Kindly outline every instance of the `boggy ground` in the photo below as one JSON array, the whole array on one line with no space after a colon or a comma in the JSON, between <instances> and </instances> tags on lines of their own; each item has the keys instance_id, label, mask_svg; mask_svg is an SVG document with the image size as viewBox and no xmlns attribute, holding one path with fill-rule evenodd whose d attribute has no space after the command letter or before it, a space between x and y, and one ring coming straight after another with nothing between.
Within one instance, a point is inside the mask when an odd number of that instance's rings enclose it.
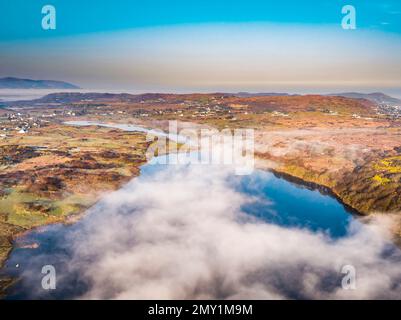
<instances>
[{"instance_id":1,"label":"boggy ground","mask_svg":"<svg viewBox=\"0 0 401 320\"><path fill-rule=\"evenodd\" d=\"M255 128L255 152L258 166L311 184L325 187L347 206L363 215L376 214L393 214L401 216L401 120L393 118L379 112L377 106L372 102L360 99L349 99L341 97L301 96L284 96L282 97L258 97L246 98L228 97L217 100L215 96L209 106L221 100L220 104L229 107L218 114L205 112L192 114L185 110L178 117L168 113L157 118L162 119L175 119L205 124L217 128ZM394 230L401 237L401 223Z\"/></svg>"},{"instance_id":2,"label":"boggy ground","mask_svg":"<svg viewBox=\"0 0 401 320\"><path fill-rule=\"evenodd\" d=\"M57 112L64 110L63 101L76 114L75 118L82 118L103 121L141 123L151 127L165 127L166 120L178 120L184 123L193 123L205 125L219 129L251 128L255 129L256 143L256 154L259 166L329 188L340 200L362 214L383 213L401 213L401 117L396 118L382 112L382 108L369 100L329 96L312 95L300 96L271 96L239 97L235 95L217 93L180 95L169 94L121 95L99 94L54 94L40 100L40 104L58 102L57 106L51 108Z\"/></svg>"},{"instance_id":3,"label":"boggy ground","mask_svg":"<svg viewBox=\"0 0 401 320\"><path fill-rule=\"evenodd\" d=\"M130 94L52 94L36 101L16 105L37 113L52 113L63 120L71 117L65 114L73 114L73 119L87 119L112 122L139 123L152 127L165 127L166 120L178 120L182 123L195 123L219 129L251 128L255 129L256 143L256 154L259 166L329 188L340 200L362 214L381 213L401 213L401 117L397 118L386 113L372 101L332 96L309 95L303 96L269 96L241 97L230 94L190 94L186 95L160 94L128 95ZM20 157L28 157L33 150L19 150ZM42 181L42 184L51 187L58 183L54 181ZM58 161L62 161L62 155L58 155ZM13 171L8 178L15 176ZM21 167L21 173L26 168Z\"/></svg>"},{"instance_id":4,"label":"boggy ground","mask_svg":"<svg viewBox=\"0 0 401 320\"><path fill-rule=\"evenodd\" d=\"M22 104L20 111L37 117L50 114L51 118L47 126L33 130L24 135L15 134L0 140L0 263L5 259L11 248L11 241L14 236L33 227L54 222L65 221L66 217L77 214L94 203L102 192L116 189L125 181L138 174L138 168L145 160L144 154L148 144L142 134L95 127L76 128L63 125L62 120L91 120L103 122L134 123L156 128L167 129L167 120L177 120L188 125L203 125L219 129L255 128L255 153L258 166L309 183L327 188L348 206L365 215L379 213L401 215L401 120L379 112L375 104L367 100L320 96L274 96L242 98L223 94L168 95L154 94L136 96L100 94L55 94L40 100L40 106L34 106L35 102ZM11 279L3 279L2 287L10 285ZM400 235L401 225L394 231Z\"/></svg>"},{"instance_id":5,"label":"boggy ground","mask_svg":"<svg viewBox=\"0 0 401 320\"><path fill-rule=\"evenodd\" d=\"M401 128L349 128L337 129L315 128L310 130L298 129L292 129L284 131L267 131L258 133L257 141L258 141L257 155L260 159L268 160L267 164L262 164L278 172L302 179L304 181L328 187L340 200L360 213L364 214L379 213L399 213L401 209L401 155L399 147L401 140Z\"/></svg>"},{"instance_id":6,"label":"boggy ground","mask_svg":"<svg viewBox=\"0 0 401 320\"><path fill-rule=\"evenodd\" d=\"M0 266L4 263L12 247L12 240L18 235L32 228L51 223L64 222L79 214L84 210L94 204L104 192L116 189L134 176L139 175L139 168L146 160L145 153L150 143L142 133L128 132L98 127L74 127L58 124L50 124L45 127L35 129L26 134L13 133L6 138L0 140ZM12 283L12 279L0 279L0 293Z\"/></svg>"}]
</instances>

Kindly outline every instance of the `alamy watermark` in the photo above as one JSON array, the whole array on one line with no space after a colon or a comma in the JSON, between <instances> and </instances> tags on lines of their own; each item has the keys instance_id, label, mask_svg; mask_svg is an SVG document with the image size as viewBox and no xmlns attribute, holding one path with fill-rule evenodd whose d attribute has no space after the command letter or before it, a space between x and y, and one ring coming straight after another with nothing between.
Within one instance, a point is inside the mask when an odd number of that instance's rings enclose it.
<instances>
[{"instance_id":1,"label":"alamy watermark","mask_svg":"<svg viewBox=\"0 0 401 320\"><path fill-rule=\"evenodd\" d=\"M354 30L357 28L356 13L356 8L352 5L346 5L342 7L342 13L344 16L341 24L343 29L346 30Z\"/></svg>"},{"instance_id":2,"label":"alamy watermark","mask_svg":"<svg viewBox=\"0 0 401 320\"><path fill-rule=\"evenodd\" d=\"M54 266L50 265L46 265L42 267L41 273L44 274L44 275L41 282L42 289L47 290L55 290L56 288L56 270Z\"/></svg>"},{"instance_id":3,"label":"alamy watermark","mask_svg":"<svg viewBox=\"0 0 401 320\"><path fill-rule=\"evenodd\" d=\"M356 268L352 265L344 265L341 269L341 273L346 275L342 278L341 286L342 285L343 290L356 290Z\"/></svg>"},{"instance_id":4,"label":"alamy watermark","mask_svg":"<svg viewBox=\"0 0 401 320\"><path fill-rule=\"evenodd\" d=\"M161 131L155 130L147 134L147 141L152 142L146 153L147 160L151 163L156 164L184 165L188 164L195 165L221 165L233 167L236 175L248 175L253 172L255 163L254 156L254 129L224 129L220 131L213 128L183 128L178 130L178 121L169 121L169 130L167 134Z\"/></svg>"},{"instance_id":5,"label":"alamy watermark","mask_svg":"<svg viewBox=\"0 0 401 320\"><path fill-rule=\"evenodd\" d=\"M43 6L41 10L42 17L41 24L43 30L56 30L56 9L54 5L48 4ZM355 30L357 27L356 14L356 10L355 6L349 4L343 6L341 10L342 15L344 15L341 22L341 25L344 30Z\"/></svg>"},{"instance_id":6,"label":"alamy watermark","mask_svg":"<svg viewBox=\"0 0 401 320\"><path fill-rule=\"evenodd\" d=\"M41 12L43 16L41 21L41 25L43 30L55 30L56 28L56 8L52 5L45 5L44 7L43 5Z\"/></svg>"}]
</instances>

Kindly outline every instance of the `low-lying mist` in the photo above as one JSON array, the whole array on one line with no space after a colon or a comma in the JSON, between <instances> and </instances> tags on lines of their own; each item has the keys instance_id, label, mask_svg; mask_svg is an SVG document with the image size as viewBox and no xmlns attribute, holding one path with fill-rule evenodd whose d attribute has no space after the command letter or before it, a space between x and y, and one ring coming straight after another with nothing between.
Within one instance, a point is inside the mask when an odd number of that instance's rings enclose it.
<instances>
[{"instance_id":1,"label":"low-lying mist","mask_svg":"<svg viewBox=\"0 0 401 320\"><path fill-rule=\"evenodd\" d=\"M73 247L73 257L70 263L72 271L79 271L80 276L88 280L90 289L80 298L97 299L335 299L399 298L401 294L400 282L401 278L400 255L397 250L388 250L389 228L392 223L391 217L374 218L365 224L351 224L347 236L334 241L324 233L313 233L305 229L287 228L267 223L242 212L242 206L257 199L237 190L233 184L231 169L211 166L187 166L170 166L154 175L143 175L127 184L123 189L109 195L90 211L90 219L85 220L84 229L72 235ZM356 290L344 290L340 284L344 276L340 269L345 265L353 265L356 270Z\"/></svg>"}]
</instances>

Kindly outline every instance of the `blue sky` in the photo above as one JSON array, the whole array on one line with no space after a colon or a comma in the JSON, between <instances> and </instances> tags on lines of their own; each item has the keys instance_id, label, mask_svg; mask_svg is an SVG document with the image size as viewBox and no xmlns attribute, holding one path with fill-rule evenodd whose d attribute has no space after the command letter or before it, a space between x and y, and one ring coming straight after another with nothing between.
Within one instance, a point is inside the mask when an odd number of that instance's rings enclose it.
<instances>
[{"instance_id":1,"label":"blue sky","mask_svg":"<svg viewBox=\"0 0 401 320\"><path fill-rule=\"evenodd\" d=\"M196 0L112 0L0 0L0 76L12 76L39 79L51 79L68 81L86 88L100 88L142 92L147 91L267 91L314 92L344 90L401 92L401 0L374 1L370 0L279 0ZM57 30L43 30L41 8L50 3L57 9ZM356 8L357 30L342 30L342 6L350 4Z\"/></svg>"},{"instance_id":2,"label":"blue sky","mask_svg":"<svg viewBox=\"0 0 401 320\"><path fill-rule=\"evenodd\" d=\"M162 26L176 24L183 24L229 22L260 22L312 24L316 25L329 24L339 24L341 20L340 12L343 5L348 4L353 4L357 8L358 27L397 33L401 34L401 0L351 0L347 1L341 0L282 0L278 1L264 0L168 0L139 1L135 0L28 0L1 0L0 5L1 18L0 23L0 40L9 40L26 38L49 37L72 35L104 31L114 31L149 26ZM41 7L47 4L53 4L57 10L58 27L56 31L48 32L41 29Z\"/></svg>"}]
</instances>

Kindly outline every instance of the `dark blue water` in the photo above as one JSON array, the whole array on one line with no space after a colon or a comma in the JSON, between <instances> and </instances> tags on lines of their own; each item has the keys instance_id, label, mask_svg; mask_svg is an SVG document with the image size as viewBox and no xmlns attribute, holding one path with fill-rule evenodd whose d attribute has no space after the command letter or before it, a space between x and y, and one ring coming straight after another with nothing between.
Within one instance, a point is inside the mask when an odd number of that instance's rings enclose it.
<instances>
[{"instance_id":1,"label":"dark blue water","mask_svg":"<svg viewBox=\"0 0 401 320\"><path fill-rule=\"evenodd\" d=\"M82 224L88 219L97 219L91 214L75 224L71 225L64 225L60 224L42 227L28 234L17 241L17 245L36 243L40 245L37 249L19 248L14 249L2 272L20 279L9 291L7 299L71 299L79 296L84 293L89 284L86 279L69 265L73 252L70 242L72 235L81 231ZM243 177L233 176L231 181L233 188L242 193L256 197L256 200L242 208L244 212L257 217L268 222L291 228L305 228L315 232L322 232L335 239L346 236L349 223L355 219L337 200L331 197L276 177L272 173L261 171L255 171L252 175ZM56 290L47 291L42 289L41 283L43 275L41 271L44 265L52 265L56 268L58 277ZM158 170L163 170L163 165L145 165L142 169L141 177L145 178L150 175L157 174Z\"/></svg>"},{"instance_id":2,"label":"dark blue water","mask_svg":"<svg viewBox=\"0 0 401 320\"><path fill-rule=\"evenodd\" d=\"M355 220L351 213L346 210L343 205L334 198L327 195L323 195L319 190L311 190L310 188L278 178L273 174L269 172L257 171L253 175L242 177L238 184L238 188L241 192L264 199L270 199L272 203L264 201L257 201L243 207L244 211L267 221L281 226L290 227L305 228L315 232L323 232L335 239L342 237L347 235L349 225L351 221Z\"/></svg>"}]
</instances>

